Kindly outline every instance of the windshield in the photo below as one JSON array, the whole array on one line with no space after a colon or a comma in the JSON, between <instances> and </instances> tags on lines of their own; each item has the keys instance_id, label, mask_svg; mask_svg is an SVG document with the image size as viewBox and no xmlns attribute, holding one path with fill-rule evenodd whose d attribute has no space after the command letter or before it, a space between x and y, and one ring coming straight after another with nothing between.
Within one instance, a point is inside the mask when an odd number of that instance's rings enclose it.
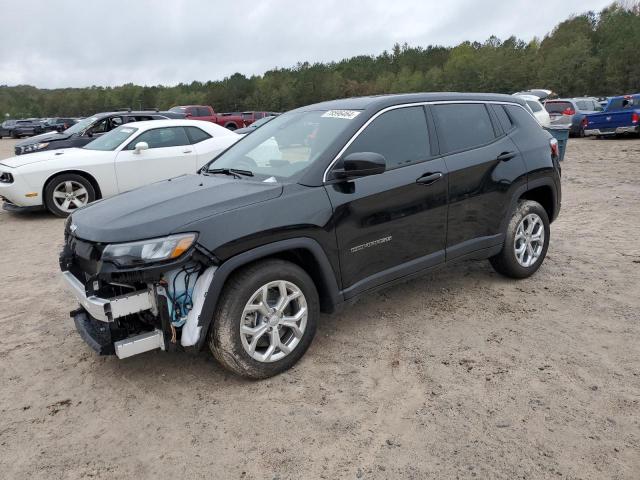
<instances>
[{"instance_id":1,"label":"windshield","mask_svg":"<svg viewBox=\"0 0 640 480\"><path fill-rule=\"evenodd\" d=\"M274 181L278 179L288 179L308 168L349 125L360 112L351 110L291 112L275 118L243 139L207 165L207 169L233 169L250 171L262 180Z\"/></svg>"},{"instance_id":2,"label":"windshield","mask_svg":"<svg viewBox=\"0 0 640 480\"><path fill-rule=\"evenodd\" d=\"M121 126L113 130L100 136L83 147L85 149L91 150L112 151L125 141L139 129L128 126Z\"/></svg>"},{"instance_id":3,"label":"windshield","mask_svg":"<svg viewBox=\"0 0 640 480\"><path fill-rule=\"evenodd\" d=\"M79 133L83 131L99 118L97 117L89 117L82 120L77 123L71 127L65 130L64 133L71 134Z\"/></svg>"},{"instance_id":4,"label":"windshield","mask_svg":"<svg viewBox=\"0 0 640 480\"><path fill-rule=\"evenodd\" d=\"M177 113L183 113L186 111L186 107L173 107L168 111L172 112Z\"/></svg>"}]
</instances>

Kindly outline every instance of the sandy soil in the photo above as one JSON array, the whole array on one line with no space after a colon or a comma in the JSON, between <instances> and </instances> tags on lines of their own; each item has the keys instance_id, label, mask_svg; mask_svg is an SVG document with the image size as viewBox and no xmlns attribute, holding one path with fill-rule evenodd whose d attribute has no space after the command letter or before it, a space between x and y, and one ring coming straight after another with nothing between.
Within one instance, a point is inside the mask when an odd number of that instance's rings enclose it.
<instances>
[{"instance_id":1,"label":"sandy soil","mask_svg":"<svg viewBox=\"0 0 640 480\"><path fill-rule=\"evenodd\" d=\"M10 479L143 478L297 479L304 478L497 478L638 479L640 472L640 140L584 140L571 140L564 166L564 203L560 218L552 227L552 238L546 263L532 279L511 281L494 274L487 262L465 263L371 296L333 316L324 316L311 349L292 371L263 382L247 382L226 373L206 351L199 355L150 353L123 361L95 356L76 333L68 313L75 306L58 279L57 257L62 241L63 222L46 214L14 215L0 212L0 437L0 476ZM12 140L0 140L1 158L10 154Z\"/></svg>"}]
</instances>

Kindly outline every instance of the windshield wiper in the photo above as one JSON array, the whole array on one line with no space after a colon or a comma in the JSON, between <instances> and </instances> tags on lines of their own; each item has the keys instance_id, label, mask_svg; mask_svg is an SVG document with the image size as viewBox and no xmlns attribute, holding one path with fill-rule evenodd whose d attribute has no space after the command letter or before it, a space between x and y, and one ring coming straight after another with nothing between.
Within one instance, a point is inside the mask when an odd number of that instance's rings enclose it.
<instances>
[{"instance_id":1,"label":"windshield wiper","mask_svg":"<svg viewBox=\"0 0 640 480\"><path fill-rule=\"evenodd\" d=\"M242 175L252 177L254 176L253 172L247 170L228 168L217 168L215 169L210 169L205 172L206 173L232 175L235 178L240 179Z\"/></svg>"}]
</instances>

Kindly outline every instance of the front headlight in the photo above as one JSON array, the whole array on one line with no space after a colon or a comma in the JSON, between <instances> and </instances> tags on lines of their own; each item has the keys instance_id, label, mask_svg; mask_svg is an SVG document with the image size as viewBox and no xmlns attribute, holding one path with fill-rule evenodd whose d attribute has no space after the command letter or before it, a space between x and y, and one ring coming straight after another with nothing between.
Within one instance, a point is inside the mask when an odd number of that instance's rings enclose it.
<instances>
[{"instance_id":1,"label":"front headlight","mask_svg":"<svg viewBox=\"0 0 640 480\"><path fill-rule=\"evenodd\" d=\"M24 151L26 152L30 152L40 150L46 148L49 144L49 142L44 142L42 143L32 144L25 147L24 146Z\"/></svg>"},{"instance_id":2,"label":"front headlight","mask_svg":"<svg viewBox=\"0 0 640 480\"><path fill-rule=\"evenodd\" d=\"M197 237L196 233L188 233L159 238L128 243L116 244L107 245L102 254L102 260L106 262L111 262L121 266L131 266L140 265L178 258L186 252L194 244Z\"/></svg>"}]
</instances>

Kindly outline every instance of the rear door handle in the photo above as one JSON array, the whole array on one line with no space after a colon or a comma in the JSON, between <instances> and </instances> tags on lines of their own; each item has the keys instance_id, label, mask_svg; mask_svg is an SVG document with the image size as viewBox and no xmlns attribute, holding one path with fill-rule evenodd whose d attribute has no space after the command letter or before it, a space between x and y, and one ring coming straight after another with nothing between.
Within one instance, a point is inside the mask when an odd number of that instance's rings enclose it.
<instances>
[{"instance_id":1,"label":"rear door handle","mask_svg":"<svg viewBox=\"0 0 640 480\"><path fill-rule=\"evenodd\" d=\"M188 153L192 153L192 150L186 150L181 153L187 154Z\"/></svg>"},{"instance_id":2,"label":"rear door handle","mask_svg":"<svg viewBox=\"0 0 640 480\"><path fill-rule=\"evenodd\" d=\"M513 152L504 152L497 156L497 160L500 161L507 161L515 157L517 153Z\"/></svg>"},{"instance_id":3,"label":"rear door handle","mask_svg":"<svg viewBox=\"0 0 640 480\"><path fill-rule=\"evenodd\" d=\"M434 183L443 177L443 174L440 172L436 172L434 173L428 173L424 175L416 180L416 183L423 185L430 185Z\"/></svg>"}]
</instances>

